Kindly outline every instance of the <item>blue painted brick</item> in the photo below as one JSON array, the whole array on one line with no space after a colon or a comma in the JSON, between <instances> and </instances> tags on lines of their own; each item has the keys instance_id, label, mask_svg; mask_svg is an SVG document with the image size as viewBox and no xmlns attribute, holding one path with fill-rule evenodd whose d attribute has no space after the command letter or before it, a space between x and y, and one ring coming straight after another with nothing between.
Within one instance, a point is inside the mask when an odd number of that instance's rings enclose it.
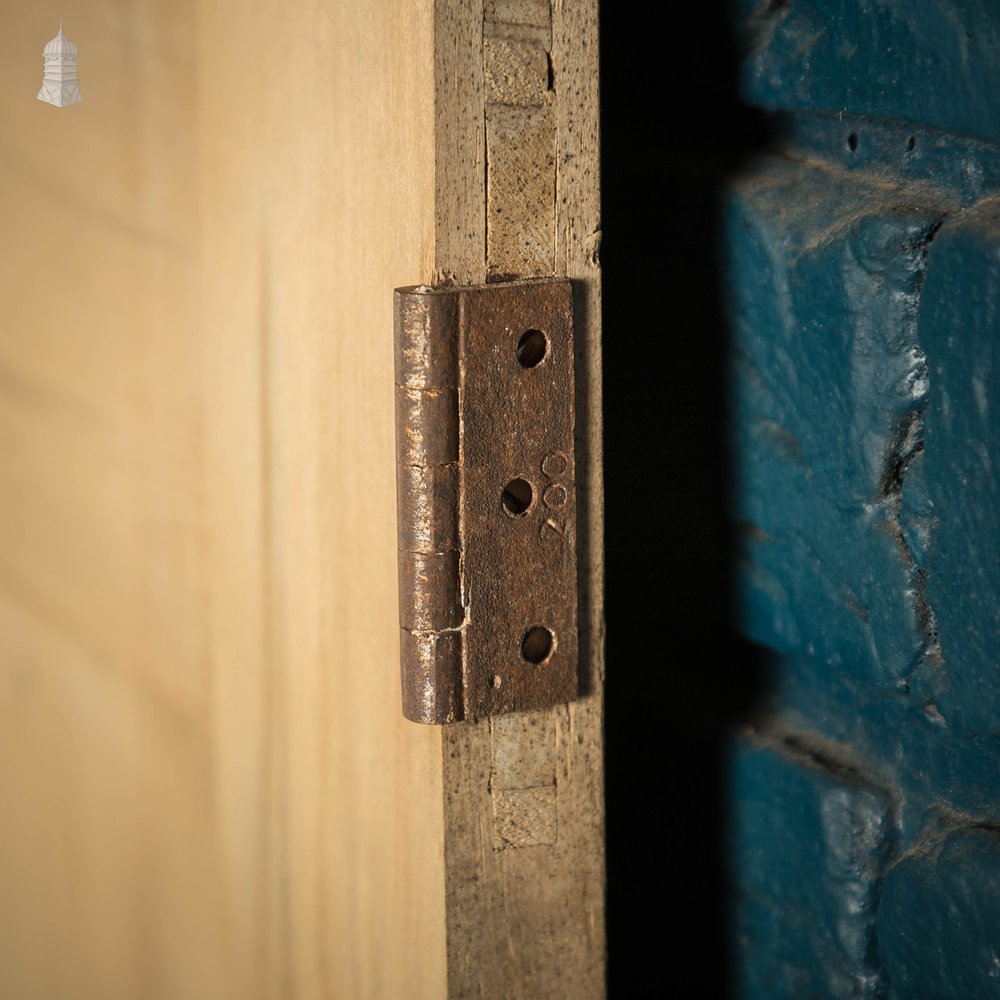
<instances>
[{"instance_id":1,"label":"blue painted brick","mask_svg":"<svg viewBox=\"0 0 1000 1000\"><path fill-rule=\"evenodd\" d=\"M995 141L1000 140L1000 103L996 99L998 53L1000 49L1000 20L995 0L739 0L733 5L749 53L743 64L742 89L748 102L768 108L795 109L815 108L890 120L906 120Z\"/></svg>"},{"instance_id":2,"label":"blue painted brick","mask_svg":"<svg viewBox=\"0 0 1000 1000\"><path fill-rule=\"evenodd\" d=\"M887 797L854 769L820 752L818 757L801 746L782 745L781 750L743 740L733 752L730 788L734 805L730 851L735 898L733 935L738 948L735 968L742 995L751 1000L799 1000L803 998L876 998L886 994L877 954L875 932L881 874L887 859L892 828Z\"/></svg>"},{"instance_id":3,"label":"blue painted brick","mask_svg":"<svg viewBox=\"0 0 1000 1000\"><path fill-rule=\"evenodd\" d=\"M885 690L904 689L925 653L927 637L915 588L913 558L901 536L895 466L920 444L919 416L927 398L926 360L917 338L917 309L928 240L944 212L938 204L898 208L881 187L775 162L750 175L736 189L729 206L726 240L734 348L734 419L738 490L734 516L743 529L742 577L743 627L758 643L783 652L814 656L830 670L852 674Z\"/></svg>"},{"instance_id":4,"label":"blue painted brick","mask_svg":"<svg viewBox=\"0 0 1000 1000\"><path fill-rule=\"evenodd\" d=\"M893 866L886 876L878 926L882 958L893 985L892 995L903 1000L968 1000L1000 996L1000 832L971 827L940 834L936 831Z\"/></svg>"},{"instance_id":5,"label":"blue painted brick","mask_svg":"<svg viewBox=\"0 0 1000 1000\"><path fill-rule=\"evenodd\" d=\"M924 422L925 448L917 479L920 491L910 518L922 522L929 542L920 557L926 577L926 596L939 633L940 654L923 672L924 697L935 704L946 724L962 735L1000 735L1000 531L1000 406L995 375L1000 367L1000 197L982 202L948 223L933 244L921 304L919 336L929 359L930 401Z\"/></svg>"},{"instance_id":6,"label":"blue painted brick","mask_svg":"<svg viewBox=\"0 0 1000 1000\"><path fill-rule=\"evenodd\" d=\"M903 1000L1000 996L1000 796L996 792L1000 761L1000 536L998 532L1000 417L994 380L1000 342L1000 6L991 0L730 0L745 43L741 90L748 101L771 112L782 154L756 159L732 185L725 207L725 281L732 333L730 406L736 486L732 513L741 537L736 598L743 632L768 650L769 667L753 738L734 749L731 795L736 995L745 997L888 996Z\"/></svg>"}]
</instances>

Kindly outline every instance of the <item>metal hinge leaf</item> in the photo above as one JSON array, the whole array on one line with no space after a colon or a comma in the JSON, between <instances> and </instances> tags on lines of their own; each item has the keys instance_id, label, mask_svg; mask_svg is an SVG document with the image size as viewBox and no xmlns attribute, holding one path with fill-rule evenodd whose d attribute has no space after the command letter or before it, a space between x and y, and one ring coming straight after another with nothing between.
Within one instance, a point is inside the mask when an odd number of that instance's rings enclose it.
<instances>
[{"instance_id":1,"label":"metal hinge leaf","mask_svg":"<svg viewBox=\"0 0 1000 1000\"><path fill-rule=\"evenodd\" d=\"M459 288L410 287L395 290L398 534L403 712L409 720L426 723L445 723L513 711L545 708L577 697L576 527L572 289L568 280L542 280Z\"/></svg>"}]
</instances>

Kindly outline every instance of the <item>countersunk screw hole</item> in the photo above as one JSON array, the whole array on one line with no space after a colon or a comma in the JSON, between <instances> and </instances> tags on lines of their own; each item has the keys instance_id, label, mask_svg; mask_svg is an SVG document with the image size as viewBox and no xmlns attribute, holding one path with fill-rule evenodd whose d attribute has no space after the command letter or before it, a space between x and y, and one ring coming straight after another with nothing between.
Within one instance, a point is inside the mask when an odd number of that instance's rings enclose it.
<instances>
[{"instance_id":1,"label":"countersunk screw hole","mask_svg":"<svg viewBox=\"0 0 1000 1000\"><path fill-rule=\"evenodd\" d=\"M517 358L523 368L532 368L538 365L546 356L548 344L545 334L538 330L529 329L519 339L516 352Z\"/></svg>"},{"instance_id":2,"label":"countersunk screw hole","mask_svg":"<svg viewBox=\"0 0 1000 1000\"><path fill-rule=\"evenodd\" d=\"M509 482L504 488L501 495L502 504L507 512L513 516L521 516L525 514L531 505L533 498L533 489L530 483L523 479L518 478Z\"/></svg>"},{"instance_id":3,"label":"countersunk screw hole","mask_svg":"<svg viewBox=\"0 0 1000 1000\"><path fill-rule=\"evenodd\" d=\"M858 147L858 137L856 133L851 133L847 139L847 145L850 152L855 152Z\"/></svg>"},{"instance_id":4,"label":"countersunk screw hole","mask_svg":"<svg viewBox=\"0 0 1000 1000\"><path fill-rule=\"evenodd\" d=\"M529 628L522 639L521 648L522 657L531 664L541 665L548 661L554 651L555 643L555 637L553 632L544 626L537 625Z\"/></svg>"}]
</instances>

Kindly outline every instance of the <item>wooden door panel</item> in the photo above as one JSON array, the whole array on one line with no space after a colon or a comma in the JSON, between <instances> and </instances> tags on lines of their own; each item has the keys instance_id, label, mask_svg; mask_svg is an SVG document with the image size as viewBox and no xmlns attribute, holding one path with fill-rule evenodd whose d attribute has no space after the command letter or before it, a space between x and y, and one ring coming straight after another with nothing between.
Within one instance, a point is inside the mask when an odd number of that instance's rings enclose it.
<instances>
[{"instance_id":1,"label":"wooden door panel","mask_svg":"<svg viewBox=\"0 0 1000 1000\"><path fill-rule=\"evenodd\" d=\"M433 160L431 13L428 3L308 4L295 14L217 3L203 7L198 34L202 100L199 121L203 247L201 298L207 360L204 373L209 632L216 776L226 879L242 958L272 996L439 996L444 990L440 733L406 724L399 713L391 290L397 284L431 279ZM238 101L224 93L233 79L242 81ZM248 52L258 68L246 74Z\"/></svg>"},{"instance_id":2,"label":"wooden door panel","mask_svg":"<svg viewBox=\"0 0 1000 1000\"><path fill-rule=\"evenodd\" d=\"M580 995L599 996L603 964L600 786L599 569L595 543L583 547L589 695L582 704L509 722L443 730L406 723L399 708L392 288L421 281L486 278L486 172L483 160L483 26L495 9L426 0L305 1L292 7L211 0L99 2L66 14L65 31L78 47L82 103L59 109L34 100L58 10L8 8L0 49L0 208L0 621L0 995L21 998L433 998L474 994L543 997L570 982ZM585 403L596 392L596 270L585 244L597 228L595 179L575 190L552 232L555 272L580 279L590 311L579 326ZM544 13L568 82L594 74L592 4L581 14L499 4L515 20ZM551 788L552 836L512 846L494 840L495 817L541 784ZM570 127L571 105L548 97L567 176L596 159L596 91L587 98L585 130ZM589 532L600 518L595 471L588 480ZM599 444L592 405L578 439Z\"/></svg>"}]
</instances>

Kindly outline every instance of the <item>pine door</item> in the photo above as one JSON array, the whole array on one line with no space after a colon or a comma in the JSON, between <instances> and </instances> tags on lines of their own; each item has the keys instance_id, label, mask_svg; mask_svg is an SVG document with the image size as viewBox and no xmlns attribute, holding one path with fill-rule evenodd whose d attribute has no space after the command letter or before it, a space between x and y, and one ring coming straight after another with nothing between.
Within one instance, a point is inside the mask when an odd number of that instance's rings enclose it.
<instances>
[{"instance_id":1,"label":"pine door","mask_svg":"<svg viewBox=\"0 0 1000 1000\"><path fill-rule=\"evenodd\" d=\"M260 5L218 0L97 1L84 8L9 4L0 41L0 208L0 804L0 996L15 998L279 998L600 997L604 978L600 656L599 333L596 2L551 5L545 0L369 0ZM439 728L404 721L399 692L391 290L398 285L554 275L574 278L577 302L582 699L555 709ZM36 100L45 45L61 16L79 54L80 103L61 109Z\"/></svg>"}]
</instances>

